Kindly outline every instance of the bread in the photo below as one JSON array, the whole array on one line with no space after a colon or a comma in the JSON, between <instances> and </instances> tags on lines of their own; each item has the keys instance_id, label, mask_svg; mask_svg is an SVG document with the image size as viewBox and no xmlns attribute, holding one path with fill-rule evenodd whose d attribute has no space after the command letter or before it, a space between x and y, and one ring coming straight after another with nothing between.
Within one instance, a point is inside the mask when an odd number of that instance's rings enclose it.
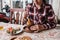
<instances>
[{"instance_id":1,"label":"bread","mask_svg":"<svg viewBox=\"0 0 60 40\"><path fill-rule=\"evenodd\" d=\"M29 36L25 36L21 38L23 39L21 40L32 40Z\"/></svg>"},{"instance_id":2,"label":"bread","mask_svg":"<svg viewBox=\"0 0 60 40\"><path fill-rule=\"evenodd\" d=\"M22 37L15 37L10 40L32 40L29 36L26 36Z\"/></svg>"}]
</instances>

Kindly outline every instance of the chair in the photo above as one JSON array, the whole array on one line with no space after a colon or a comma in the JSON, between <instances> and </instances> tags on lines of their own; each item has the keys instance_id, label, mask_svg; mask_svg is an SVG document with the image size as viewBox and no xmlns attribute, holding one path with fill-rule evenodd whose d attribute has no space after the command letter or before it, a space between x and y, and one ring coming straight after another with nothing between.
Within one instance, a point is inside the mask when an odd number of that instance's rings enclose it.
<instances>
[{"instance_id":1,"label":"chair","mask_svg":"<svg viewBox=\"0 0 60 40\"><path fill-rule=\"evenodd\" d=\"M23 19L24 15L24 11L21 7L20 9L18 8L13 8L15 9L10 9L10 23L17 24L22 24Z\"/></svg>"}]
</instances>

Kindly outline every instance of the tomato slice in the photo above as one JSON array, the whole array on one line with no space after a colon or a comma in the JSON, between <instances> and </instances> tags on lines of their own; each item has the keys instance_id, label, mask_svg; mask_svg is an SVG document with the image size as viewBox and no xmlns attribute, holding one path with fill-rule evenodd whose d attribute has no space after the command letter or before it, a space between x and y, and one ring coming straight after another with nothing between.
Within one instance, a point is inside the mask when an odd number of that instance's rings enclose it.
<instances>
[{"instance_id":1,"label":"tomato slice","mask_svg":"<svg viewBox=\"0 0 60 40\"><path fill-rule=\"evenodd\" d=\"M13 30L12 26L11 28L10 26L9 31L12 32Z\"/></svg>"}]
</instances>

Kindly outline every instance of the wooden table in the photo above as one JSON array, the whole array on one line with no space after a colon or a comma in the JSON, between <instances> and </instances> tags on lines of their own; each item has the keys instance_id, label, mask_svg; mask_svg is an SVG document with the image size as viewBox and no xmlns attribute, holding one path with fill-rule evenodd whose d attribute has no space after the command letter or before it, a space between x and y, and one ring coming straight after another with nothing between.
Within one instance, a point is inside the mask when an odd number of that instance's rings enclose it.
<instances>
[{"instance_id":1,"label":"wooden table","mask_svg":"<svg viewBox=\"0 0 60 40\"><path fill-rule=\"evenodd\" d=\"M57 28L45 31L43 31L39 33L27 33L25 32L21 34L12 36L13 35L8 34L6 31L7 28L12 26L16 27L14 26L19 26L21 25L12 24L0 22L0 26L4 26L4 30L0 30L0 40L9 40L14 37L18 37L29 36L33 39L31 40L60 40L60 29Z\"/></svg>"}]
</instances>

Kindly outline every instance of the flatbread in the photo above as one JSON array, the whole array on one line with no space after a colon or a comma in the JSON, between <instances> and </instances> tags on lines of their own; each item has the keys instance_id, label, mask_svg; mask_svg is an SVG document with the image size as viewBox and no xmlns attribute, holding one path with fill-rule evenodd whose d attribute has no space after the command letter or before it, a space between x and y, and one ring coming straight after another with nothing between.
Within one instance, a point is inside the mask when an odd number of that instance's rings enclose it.
<instances>
[{"instance_id":1,"label":"flatbread","mask_svg":"<svg viewBox=\"0 0 60 40\"><path fill-rule=\"evenodd\" d=\"M10 40L33 40L28 36L25 36L21 37L15 37Z\"/></svg>"},{"instance_id":2,"label":"flatbread","mask_svg":"<svg viewBox=\"0 0 60 40\"><path fill-rule=\"evenodd\" d=\"M25 36L21 38L23 39L21 40L32 40L29 36Z\"/></svg>"}]
</instances>

